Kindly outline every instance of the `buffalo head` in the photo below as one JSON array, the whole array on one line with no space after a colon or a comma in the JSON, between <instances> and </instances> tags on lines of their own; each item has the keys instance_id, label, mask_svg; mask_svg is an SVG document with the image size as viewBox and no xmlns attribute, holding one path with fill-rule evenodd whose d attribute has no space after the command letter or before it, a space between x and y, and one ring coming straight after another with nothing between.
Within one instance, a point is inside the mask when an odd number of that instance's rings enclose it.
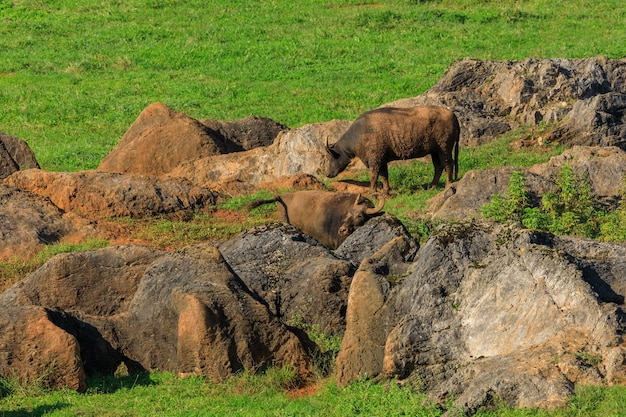
<instances>
[{"instance_id":1,"label":"buffalo head","mask_svg":"<svg viewBox=\"0 0 626 417\"><path fill-rule=\"evenodd\" d=\"M363 200L362 202L360 193L356 198L354 205L351 208L344 216L340 227L338 231L338 235L345 237L350 235L357 228L361 226L372 216L379 213L382 209L385 203L383 195L379 195L379 202L377 206L373 208L369 206L369 200Z\"/></svg>"},{"instance_id":2,"label":"buffalo head","mask_svg":"<svg viewBox=\"0 0 626 417\"><path fill-rule=\"evenodd\" d=\"M327 137L325 149L326 149L328 163L326 176L329 178L334 178L347 167L350 162L352 158L344 152L335 149L335 145L329 145Z\"/></svg>"}]
</instances>

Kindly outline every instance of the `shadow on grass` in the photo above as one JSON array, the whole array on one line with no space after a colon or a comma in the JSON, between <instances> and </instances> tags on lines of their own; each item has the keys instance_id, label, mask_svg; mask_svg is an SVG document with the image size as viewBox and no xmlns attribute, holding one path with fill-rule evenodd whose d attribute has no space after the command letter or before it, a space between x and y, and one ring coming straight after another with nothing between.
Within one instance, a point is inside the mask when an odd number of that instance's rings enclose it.
<instances>
[{"instance_id":1,"label":"shadow on grass","mask_svg":"<svg viewBox=\"0 0 626 417\"><path fill-rule=\"evenodd\" d=\"M106 394L115 392L122 389L131 389L137 386L151 386L158 385L158 382L152 379L149 372L138 372L123 376L118 376L110 375L93 377L88 380L88 393L95 393Z\"/></svg>"},{"instance_id":2,"label":"shadow on grass","mask_svg":"<svg viewBox=\"0 0 626 417\"><path fill-rule=\"evenodd\" d=\"M60 402L60 403L49 405L42 405L35 407L31 410L22 409L10 411L4 411L0 409L0 417L37 417L45 415L64 408L69 407L69 404Z\"/></svg>"}]
</instances>

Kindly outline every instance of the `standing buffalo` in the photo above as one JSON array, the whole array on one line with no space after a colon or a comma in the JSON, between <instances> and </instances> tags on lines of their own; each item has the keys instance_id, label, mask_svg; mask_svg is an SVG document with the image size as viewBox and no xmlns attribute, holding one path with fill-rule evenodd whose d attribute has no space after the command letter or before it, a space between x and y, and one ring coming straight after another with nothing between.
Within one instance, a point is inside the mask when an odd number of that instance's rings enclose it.
<instances>
[{"instance_id":1,"label":"standing buffalo","mask_svg":"<svg viewBox=\"0 0 626 417\"><path fill-rule=\"evenodd\" d=\"M389 195L388 170L388 161L403 160L431 155L434 168L434 175L431 188L436 187L444 168L447 174L446 187L458 177L458 151L460 132L458 120L451 110L437 106L418 106L411 108L380 108L366 112L357 118L336 143L330 145L326 142L328 157L328 166L327 177L333 178L343 171L354 157L358 157L369 169L371 190L376 193L378 176L382 178L384 194Z\"/></svg>"},{"instance_id":2,"label":"standing buffalo","mask_svg":"<svg viewBox=\"0 0 626 417\"><path fill-rule=\"evenodd\" d=\"M248 208L252 209L261 205L275 202L279 202L278 211L281 221L289 223L296 227L306 234L313 237L324 246L334 250L357 228L361 226L372 216L380 212L384 205L384 197L380 197L378 204L375 208L371 201L356 194L312 190L286 194L271 199L252 202Z\"/></svg>"}]
</instances>

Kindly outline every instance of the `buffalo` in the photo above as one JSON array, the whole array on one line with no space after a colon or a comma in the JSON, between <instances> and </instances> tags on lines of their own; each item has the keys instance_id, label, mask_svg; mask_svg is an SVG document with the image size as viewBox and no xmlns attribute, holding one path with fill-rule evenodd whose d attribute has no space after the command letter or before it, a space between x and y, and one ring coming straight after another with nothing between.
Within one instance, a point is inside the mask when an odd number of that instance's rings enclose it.
<instances>
[{"instance_id":1,"label":"buffalo","mask_svg":"<svg viewBox=\"0 0 626 417\"><path fill-rule=\"evenodd\" d=\"M430 154L434 167L434 175L431 185L431 189L437 186L444 168L447 174L446 187L458 177L458 160L460 129L458 120L451 110L438 106L418 106L410 108L383 107L366 112L356 119L338 141L331 145L326 140L326 147L328 158L328 166L327 177L333 178L345 169L353 158L357 157L369 168L371 192L376 192L378 177L382 179L383 191L384 195L389 195L388 170L388 162L422 157Z\"/></svg>"},{"instance_id":2,"label":"buffalo","mask_svg":"<svg viewBox=\"0 0 626 417\"><path fill-rule=\"evenodd\" d=\"M272 199L255 201L249 205L249 210L268 203L278 202L278 211L281 221L289 223L296 227L306 234L314 238L320 243L330 249L334 250L357 228L363 225L368 219L381 211L385 202L381 195L377 207L368 199L363 197L359 194L341 193L326 191L309 190L285 194Z\"/></svg>"}]
</instances>

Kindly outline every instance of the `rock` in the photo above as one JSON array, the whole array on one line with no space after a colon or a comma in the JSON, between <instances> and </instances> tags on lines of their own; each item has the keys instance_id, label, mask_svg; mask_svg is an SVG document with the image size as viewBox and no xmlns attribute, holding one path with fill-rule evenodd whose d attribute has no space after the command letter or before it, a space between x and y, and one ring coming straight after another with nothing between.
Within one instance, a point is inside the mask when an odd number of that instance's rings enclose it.
<instances>
[{"instance_id":1,"label":"rock","mask_svg":"<svg viewBox=\"0 0 626 417\"><path fill-rule=\"evenodd\" d=\"M374 254L363 261L355 274L351 284L346 315L346 331L342 339L341 348L336 360L337 366L336 380L341 386L364 377L374 377L380 374L381 368L384 358L384 347L387 336L391 330L393 313L390 309L388 301L394 287L410 271L411 265L403 262L402 258L410 258L414 248L411 241L404 236L400 236L387 243Z\"/></svg>"},{"instance_id":2,"label":"rock","mask_svg":"<svg viewBox=\"0 0 626 417\"><path fill-rule=\"evenodd\" d=\"M547 59L543 60L532 58L520 61L483 61L465 58L453 63L436 85L421 96L396 101L384 105L404 107L427 104L437 104L449 107L456 113L461 125L461 145L472 146L487 143L504 133L523 125L535 125L542 122L559 125L547 136L546 140L568 144L614 146L626 149L626 127L624 117L626 97L625 74L626 59L611 60L604 56L585 59Z\"/></svg>"},{"instance_id":3,"label":"rock","mask_svg":"<svg viewBox=\"0 0 626 417\"><path fill-rule=\"evenodd\" d=\"M412 261L419 247L419 243L412 237L401 222L396 218L389 214L384 215L371 218L362 226L357 229L339 246L335 252L337 257L349 260L358 266L365 258L370 257L390 241L398 237L403 237L408 246L403 253L403 262L408 262Z\"/></svg>"},{"instance_id":4,"label":"rock","mask_svg":"<svg viewBox=\"0 0 626 417\"><path fill-rule=\"evenodd\" d=\"M171 254L151 249L133 246L113 247L83 253L59 255L51 259L38 270L0 295L0 317L5 313L9 318L15 309L54 309L53 321L78 343L68 351L88 375L111 374L123 361L129 369L171 371L182 375L197 374L218 381L243 370L260 371L271 365L292 367L304 381L311 375L311 359L315 347L305 335L287 327L269 311L267 304L250 291L226 263L217 249L209 245L196 245ZM54 346L55 333L48 326L38 337L36 344L30 343L31 356L48 352L43 346ZM23 333L12 321L0 319L0 334L14 339ZM6 362L0 363L1 375L5 376L14 354L12 344L6 344L8 351L1 351ZM40 369L35 361L31 369L24 363L25 372L35 372ZM69 367L59 369L74 374L74 368Z\"/></svg>"},{"instance_id":5,"label":"rock","mask_svg":"<svg viewBox=\"0 0 626 417\"><path fill-rule=\"evenodd\" d=\"M242 119L231 121L222 121L210 119L202 119L200 122L214 131L219 132L227 143L232 143L230 152L250 150L259 147L271 145L278 134L289 130L289 128L268 118L257 116L250 116Z\"/></svg>"},{"instance_id":6,"label":"rock","mask_svg":"<svg viewBox=\"0 0 626 417\"><path fill-rule=\"evenodd\" d=\"M0 179L4 178L21 169L40 168L34 154L25 141L9 135L4 134L0 131Z\"/></svg>"},{"instance_id":7,"label":"rock","mask_svg":"<svg viewBox=\"0 0 626 417\"><path fill-rule=\"evenodd\" d=\"M602 266L588 262L583 270L573 251L564 255L550 234L533 233L511 226L467 222L445 225L421 247L411 273L390 289L380 268L365 269L363 264L355 276L348 303L348 311L365 311L367 325L347 320L346 338L353 341L355 336L371 343L352 343L350 356L340 352L337 363L339 382L344 384L364 376L405 379L417 377L432 398L443 403L451 394L455 399L455 405L470 414L482 407L492 405L497 398L514 407L552 407L565 405L576 383L608 383L602 366L608 366L619 380L621 335L626 326L622 304L604 301L589 283L594 275L605 277L603 295L617 293L624 288L623 278L605 273L615 265L609 260ZM607 244L594 253L607 252L624 245ZM383 338L385 343L381 362L380 348L373 352ZM585 242L576 241L582 250Z\"/></svg>"},{"instance_id":8,"label":"rock","mask_svg":"<svg viewBox=\"0 0 626 417\"><path fill-rule=\"evenodd\" d=\"M127 173L155 176L160 176L168 173L183 163L209 156L241 151L271 144L278 133L289 130L288 128L269 119L255 116L229 122L206 119L199 121L175 111L161 103L153 103L144 109L122 138L114 150L102 160L97 170L102 172Z\"/></svg>"},{"instance_id":9,"label":"rock","mask_svg":"<svg viewBox=\"0 0 626 417\"><path fill-rule=\"evenodd\" d=\"M146 369L172 370L182 374L202 374L213 380L220 381L235 373L245 370L261 371L271 365L282 366L289 365L305 379L311 370L306 344L269 312L268 307L250 292L243 282L235 276L217 249L208 245L196 245L159 259L146 270L130 306L127 338L123 348L125 355L134 359Z\"/></svg>"},{"instance_id":10,"label":"rock","mask_svg":"<svg viewBox=\"0 0 626 417\"><path fill-rule=\"evenodd\" d=\"M185 219L190 217L194 211L204 209L216 204L217 195L210 190L192 185L185 181L101 172L87 171L67 173L45 171L32 169L18 172L5 179L5 183L47 197L62 210L80 213L91 218L114 217L125 217L140 218L162 216L172 219Z\"/></svg>"},{"instance_id":11,"label":"rock","mask_svg":"<svg viewBox=\"0 0 626 417\"><path fill-rule=\"evenodd\" d=\"M527 168L502 167L479 171L469 171L457 182L431 199L427 211L433 218L449 220L460 220L472 217L481 218L480 208L489 203L493 194L505 195L507 190L510 177L513 170L522 172L532 205L539 206L542 197L546 192L554 190L560 173L565 165L570 166L575 174L588 178L594 195L608 207L615 207L620 200L623 187L623 179L626 174L626 152L616 147L599 147L576 146L553 158L548 162Z\"/></svg>"},{"instance_id":12,"label":"rock","mask_svg":"<svg viewBox=\"0 0 626 417\"><path fill-rule=\"evenodd\" d=\"M545 139L569 145L583 145L618 146L625 150L626 134L626 93L619 93L611 92L605 94L597 95L587 99L578 101L572 106L572 110L564 118L564 122Z\"/></svg>"},{"instance_id":13,"label":"rock","mask_svg":"<svg viewBox=\"0 0 626 417\"><path fill-rule=\"evenodd\" d=\"M11 156L2 141L0 141L0 179L5 178L15 172L19 170L19 166Z\"/></svg>"},{"instance_id":14,"label":"rock","mask_svg":"<svg viewBox=\"0 0 626 417\"><path fill-rule=\"evenodd\" d=\"M0 259L6 259L14 255L27 256L34 253L45 245L57 243L78 231L76 224L46 197L40 196L27 191L23 191L14 187L0 184Z\"/></svg>"},{"instance_id":15,"label":"rock","mask_svg":"<svg viewBox=\"0 0 626 417\"><path fill-rule=\"evenodd\" d=\"M220 244L219 248L229 265L251 290L267 303L273 314L280 317L287 323L297 325L318 326L320 332L340 334L345 330L345 312L349 287L354 270L349 262L337 259L324 247L289 224L273 224L252 229L228 241Z\"/></svg>"},{"instance_id":16,"label":"rock","mask_svg":"<svg viewBox=\"0 0 626 417\"><path fill-rule=\"evenodd\" d=\"M80 345L80 357L87 375L101 375L112 374L124 359L117 349L111 346L112 341L120 339L115 333L107 341L103 335L111 326L107 319L126 313L139 284L141 278L147 267L160 257L165 255L165 252L138 246L109 247L98 250L57 255L27 277L12 286L0 295L0 308L36 306L56 309L54 314L55 322L78 341ZM103 328L98 329L91 323L96 323ZM40 335L45 343L44 335Z\"/></svg>"},{"instance_id":17,"label":"rock","mask_svg":"<svg viewBox=\"0 0 626 417\"><path fill-rule=\"evenodd\" d=\"M165 256L166 252L135 245L129 245L118 247L108 247L97 250L62 254L55 256L31 274L0 294L0 306L25 306L34 305L59 308L68 311L79 311L83 314L94 316L111 316L127 311L130 302L136 291L142 276L148 266L160 257Z\"/></svg>"},{"instance_id":18,"label":"rock","mask_svg":"<svg viewBox=\"0 0 626 417\"><path fill-rule=\"evenodd\" d=\"M569 165L576 174L589 179L593 194L604 201L617 200L624 186L623 180L626 174L626 151L614 146L605 147L595 146L576 146L564 151L561 155L552 157L548 163L539 164L529 168L529 172L539 175L552 181L556 181L561 171L565 165Z\"/></svg>"},{"instance_id":19,"label":"rock","mask_svg":"<svg viewBox=\"0 0 626 417\"><path fill-rule=\"evenodd\" d=\"M217 188L216 184L227 182L236 182L242 185L241 192L250 192L256 189L258 185L265 182L274 181L278 178L304 174L315 176L321 175L326 164L325 147L326 138L333 142L349 127L350 122L340 121L306 125L300 128L281 132L272 144L266 147L262 147L239 153L205 157L183 163L167 175L172 178L184 178L197 185L213 189Z\"/></svg>"},{"instance_id":20,"label":"rock","mask_svg":"<svg viewBox=\"0 0 626 417\"><path fill-rule=\"evenodd\" d=\"M99 172L120 173L129 173L154 176L161 176L171 171L183 162L226 152L227 146L223 137L198 121L183 114L175 111L161 103L153 103L144 109L111 153L106 156L97 168Z\"/></svg>"},{"instance_id":21,"label":"rock","mask_svg":"<svg viewBox=\"0 0 626 417\"><path fill-rule=\"evenodd\" d=\"M505 195L508 187L511 175L515 170L523 173L524 180L529 192L531 202L539 204L541 196L555 187L555 182L521 168L505 167L483 170L470 170L457 182L429 200L427 211L433 218L448 220L461 220L474 217L478 218L482 217L480 212L481 207L489 203L493 194Z\"/></svg>"},{"instance_id":22,"label":"rock","mask_svg":"<svg viewBox=\"0 0 626 417\"><path fill-rule=\"evenodd\" d=\"M20 307L11 307L1 306L0 312L0 375L5 378L13 378L25 383L31 383L38 384L44 387L63 387L81 392L85 391L87 387L86 374L81 362L81 350L77 339L55 323L56 311L46 308L30 306Z\"/></svg>"}]
</instances>

